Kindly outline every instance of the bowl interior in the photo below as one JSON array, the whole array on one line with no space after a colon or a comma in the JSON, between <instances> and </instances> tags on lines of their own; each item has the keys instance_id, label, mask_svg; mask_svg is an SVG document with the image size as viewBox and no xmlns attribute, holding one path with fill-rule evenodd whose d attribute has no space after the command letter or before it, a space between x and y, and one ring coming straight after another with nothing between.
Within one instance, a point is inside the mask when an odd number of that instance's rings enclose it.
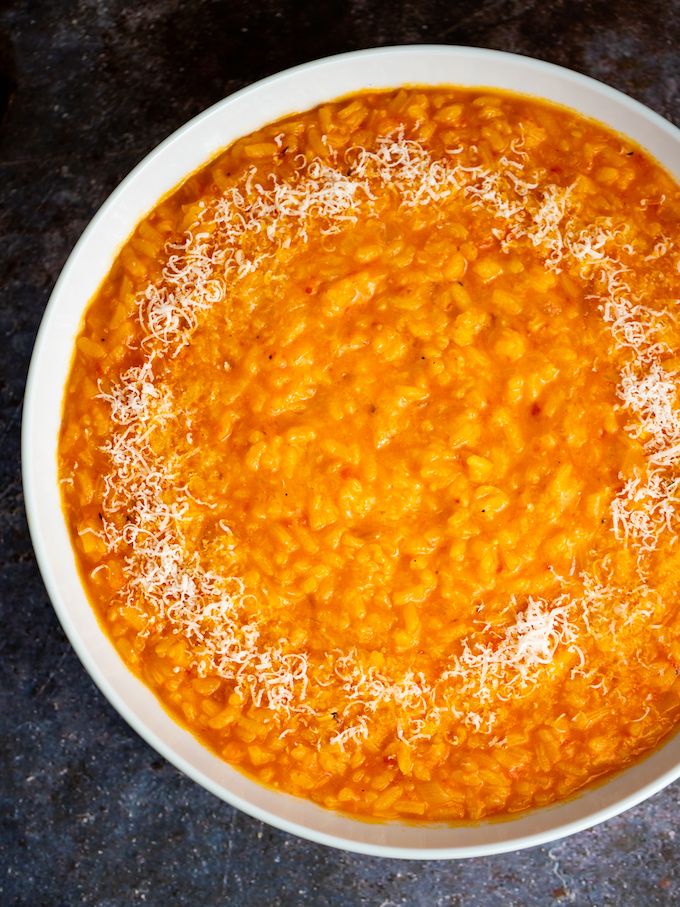
<instances>
[{"instance_id":1,"label":"bowl interior","mask_svg":"<svg viewBox=\"0 0 680 907\"><path fill-rule=\"evenodd\" d=\"M535 95L562 104L601 121L643 145L676 176L680 178L680 132L640 104L602 84L560 68L513 55L470 48L418 46L365 51L333 57L284 72L229 97L190 122L162 144L131 173L99 211L76 246L55 287L36 341L26 393L23 428L23 466L25 494L32 538L43 578L62 625L87 670L116 709L153 747L204 787L246 812L279 827L320 842L365 853L414 858L475 856L543 843L594 824L632 806L680 775L680 737L673 737L649 757L606 782L569 801L510 819L460 827L361 822L329 812L311 803L264 788L223 763L170 718L152 693L128 671L99 625L82 589L61 507L57 471L57 449L63 392L83 311L134 226L166 192L233 140L275 119L354 91L411 84L484 86Z\"/></svg>"}]
</instances>

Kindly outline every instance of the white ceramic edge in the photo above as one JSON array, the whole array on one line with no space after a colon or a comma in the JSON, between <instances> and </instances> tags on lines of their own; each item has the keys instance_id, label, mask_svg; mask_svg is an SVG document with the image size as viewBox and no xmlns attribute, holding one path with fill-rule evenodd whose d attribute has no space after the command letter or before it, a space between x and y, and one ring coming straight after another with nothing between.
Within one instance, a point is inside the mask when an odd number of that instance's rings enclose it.
<instances>
[{"instance_id":1,"label":"white ceramic edge","mask_svg":"<svg viewBox=\"0 0 680 907\"><path fill-rule=\"evenodd\" d=\"M283 830L326 845L371 855L415 859L434 859L484 856L551 842L597 824L637 804L680 777L680 738L675 737L641 762L574 799L510 819L463 827L366 823L331 813L303 800L263 788L214 757L164 712L151 692L129 672L97 622L81 586L61 509L57 484L56 450L63 389L70 365L73 342L84 309L122 243L146 211L188 173L238 137L271 120L362 88L383 88L414 84L454 84L505 88L556 101L602 121L647 147L669 170L680 176L680 130L638 102L593 79L548 63L501 52L476 48L420 45L359 51L308 63L263 80L228 97L188 122L149 154L109 197L81 236L55 286L38 332L27 381L22 428L22 470L29 528L45 586L68 639L100 690L128 723L169 762L217 796L250 815ZM190 133L194 163L188 168L184 162ZM221 142L210 136L210 123L219 120ZM83 279L88 269L96 271L97 281ZM79 297L68 312L70 294ZM468 66L476 75L466 79Z\"/></svg>"}]
</instances>

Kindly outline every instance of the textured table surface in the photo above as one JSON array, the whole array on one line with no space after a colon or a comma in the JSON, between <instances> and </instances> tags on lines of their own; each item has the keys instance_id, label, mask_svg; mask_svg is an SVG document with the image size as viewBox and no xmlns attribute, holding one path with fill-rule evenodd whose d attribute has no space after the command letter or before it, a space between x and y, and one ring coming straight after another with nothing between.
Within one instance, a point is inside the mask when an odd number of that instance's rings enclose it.
<instances>
[{"instance_id":1,"label":"textured table surface","mask_svg":"<svg viewBox=\"0 0 680 907\"><path fill-rule=\"evenodd\" d=\"M275 831L229 808L180 774L139 739L99 694L71 650L51 608L34 561L23 510L19 470L19 434L24 381L35 333L55 279L82 229L122 177L165 136L202 109L236 89L282 68L339 51L385 44L434 42L488 46L540 57L593 75L641 100L671 120L680 119L680 6L676 0L533 0L419 0L361 0L186 2L179 0L0 0L0 329L3 338L0 371L0 905L245 905L342 905L470 907L557 905L668 905L680 902L680 783L607 824L547 848L464 862L400 863L337 852Z\"/></svg>"}]
</instances>

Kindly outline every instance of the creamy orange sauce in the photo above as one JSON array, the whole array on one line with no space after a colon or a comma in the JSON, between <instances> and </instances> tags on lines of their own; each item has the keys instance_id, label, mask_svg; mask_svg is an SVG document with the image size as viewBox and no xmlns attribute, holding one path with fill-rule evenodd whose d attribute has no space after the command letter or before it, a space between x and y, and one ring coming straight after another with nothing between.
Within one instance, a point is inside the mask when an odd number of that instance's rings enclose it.
<instances>
[{"instance_id":1,"label":"creamy orange sauce","mask_svg":"<svg viewBox=\"0 0 680 907\"><path fill-rule=\"evenodd\" d=\"M120 654L174 715L223 758L265 783L360 816L431 820L471 820L554 802L648 751L676 726L680 712L677 517L680 453L680 415L677 410L678 188L641 148L570 112L521 97L472 91L415 89L360 95L281 121L239 141L183 184L138 225L86 313L66 393L60 452L64 505L87 593Z\"/></svg>"}]
</instances>

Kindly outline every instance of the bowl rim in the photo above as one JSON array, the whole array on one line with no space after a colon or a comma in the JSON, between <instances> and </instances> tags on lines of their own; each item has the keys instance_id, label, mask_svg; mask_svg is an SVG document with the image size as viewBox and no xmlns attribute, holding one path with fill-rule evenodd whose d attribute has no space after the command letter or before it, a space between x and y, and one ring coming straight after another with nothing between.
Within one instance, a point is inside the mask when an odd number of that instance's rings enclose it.
<instances>
[{"instance_id":1,"label":"bowl rim","mask_svg":"<svg viewBox=\"0 0 680 907\"><path fill-rule=\"evenodd\" d=\"M538 75L558 77L566 84L588 88L604 99L612 101L661 132L680 150L680 130L652 110L608 85L583 74L530 57L490 49L452 45L418 44L373 48L334 55L305 63L266 77L227 96L182 125L141 160L106 199L79 238L60 273L42 317L33 350L25 389L21 444L22 476L27 520L36 557L46 590L67 638L95 684L125 721L154 749L186 775L223 800L251 816L280 829L318 843L366 855L414 859L432 859L474 857L517 850L551 842L596 825L636 805L680 777L680 755L654 769L646 782L614 800L545 829L499 840L465 845L424 847L402 846L382 842L379 833L374 841L355 840L278 815L216 781L164 740L138 715L98 662L89 639L77 625L55 572L54 556L50 551L50 535L45 531L44 510L39 481L41 465L36 441L40 438L40 366L58 330L60 307L90 238L101 225L114 217L117 203L158 161L218 112L252 99L263 91L293 78L306 77L327 67L377 64L390 58L456 57L521 67ZM560 803L499 821L481 824L485 827L516 824L520 817L559 811ZM390 85L440 85L456 83L403 80ZM364 827L389 829L394 823L367 823L360 819L350 820ZM481 81L464 84L474 87L503 90L503 86ZM614 779L651 760L648 756L620 772ZM78 309L80 320L92 296L87 293ZM110 251L111 263L120 249L112 244ZM204 164L214 157L216 149L204 155ZM414 826L424 831L433 825ZM275 117L264 117L262 125ZM611 777L602 786L614 783ZM448 826L453 830L468 826ZM529 96L542 98L541 92ZM116 658L120 657L110 643Z\"/></svg>"}]
</instances>

